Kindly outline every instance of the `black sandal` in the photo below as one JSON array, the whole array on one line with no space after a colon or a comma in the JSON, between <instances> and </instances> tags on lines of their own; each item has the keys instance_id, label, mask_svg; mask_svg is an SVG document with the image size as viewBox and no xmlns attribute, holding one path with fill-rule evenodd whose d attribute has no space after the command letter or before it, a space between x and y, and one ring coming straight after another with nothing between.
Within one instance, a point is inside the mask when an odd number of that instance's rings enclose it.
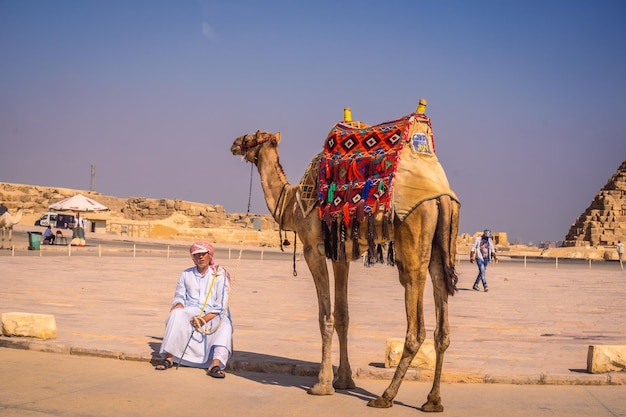
<instances>
[{"instance_id":1,"label":"black sandal","mask_svg":"<svg viewBox=\"0 0 626 417\"><path fill-rule=\"evenodd\" d=\"M172 361L168 359L164 359L162 363L155 366L155 370L163 371L164 370L170 369L173 365Z\"/></svg>"},{"instance_id":2,"label":"black sandal","mask_svg":"<svg viewBox=\"0 0 626 417\"><path fill-rule=\"evenodd\" d=\"M225 378L225 373L221 370L219 366L214 366L208 371L208 375L214 378Z\"/></svg>"}]
</instances>

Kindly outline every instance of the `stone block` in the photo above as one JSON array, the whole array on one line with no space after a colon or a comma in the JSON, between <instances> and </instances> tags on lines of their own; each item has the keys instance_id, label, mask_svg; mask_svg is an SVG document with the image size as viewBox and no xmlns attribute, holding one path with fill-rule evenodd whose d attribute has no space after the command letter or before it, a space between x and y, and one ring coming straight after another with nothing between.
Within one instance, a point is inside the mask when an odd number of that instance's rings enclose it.
<instances>
[{"instance_id":1,"label":"stone block","mask_svg":"<svg viewBox=\"0 0 626 417\"><path fill-rule=\"evenodd\" d=\"M177 208L180 212L181 211L185 212L191 209L191 203L190 203L186 201L179 201L179 203Z\"/></svg>"},{"instance_id":2,"label":"stone block","mask_svg":"<svg viewBox=\"0 0 626 417\"><path fill-rule=\"evenodd\" d=\"M435 357L436 355L433 341L425 340L420 347L417 353L413 359L410 366L423 369L433 370L435 367ZM397 366L401 358L404 346L404 339L400 338L391 338L386 341L385 361L384 366L387 368Z\"/></svg>"},{"instance_id":3,"label":"stone block","mask_svg":"<svg viewBox=\"0 0 626 417\"><path fill-rule=\"evenodd\" d=\"M616 371L624 371L626 368L626 345L590 345L588 350L587 363L587 372L592 373L600 373Z\"/></svg>"},{"instance_id":4,"label":"stone block","mask_svg":"<svg viewBox=\"0 0 626 417\"><path fill-rule=\"evenodd\" d=\"M33 337L45 340L57 338L57 331L56 322L53 315L43 314L37 314L21 312L2 313L2 334L5 336L14 336Z\"/></svg>"}]
</instances>

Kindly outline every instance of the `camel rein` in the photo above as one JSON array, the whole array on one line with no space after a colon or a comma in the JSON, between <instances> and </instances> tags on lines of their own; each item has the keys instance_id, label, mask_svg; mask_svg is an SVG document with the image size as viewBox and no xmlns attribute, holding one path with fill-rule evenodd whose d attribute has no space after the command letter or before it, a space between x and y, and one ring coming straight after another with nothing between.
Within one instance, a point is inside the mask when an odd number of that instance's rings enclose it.
<instances>
[{"instance_id":1,"label":"camel rein","mask_svg":"<svg viewBox=\"0 0 626 417\"><path fill-rule=\"evenodd\" d=\"M213 277L202 308L200 314L193 318L194 326L192 326L192 332L177 364L176 365L176 370L179 368L187 349L196 330L205 335L209 335L215 333L221 325L224 317L227 313L228 307L228 302L223 308L222 314L219 315L220 319L218 323L213 330L205 330L206 322L203 317L204 311L208 302L208 299L211 293L217 276L219 271L219 265L215 265ZM240 263L242 256L244 239L242 238L240 246L240 250L236 267L232 282L238 273ZM250 208L251 189L252 183L251 183L250 187L247 216L249 214ZM249 225L246 223L244 230ZM252 182L252 168L251 170L251 180Z\"/></svg>"},{"instance_id":2,"label":"camel rein","mask_svg":"<svg viewBox=\"0 0 626 417\"><path fill-rule=\"evenodd\" d=\"M287 202L286 197L285 191L288 184L286 182L281 189L279 196L272 214L275 220L277 217L277 213L279 206L281 207L280 211L279 222L279 234L280 248L284 253L282 233L283 230L287 231L283 227L284 219L284 215ZM294 242L293 265L293 277L297 276L296 264L297 240L297 234L294 230Z\"/></svg>"},{"instance_id":3,"label":"camel rein","mask_svg":"<svg viewBox=\"0 0 626 417\"><path fill-rule=\"evenodd\" d=\"M259 139L257 134L253 139L246 143L249 135L245 135L240 146L240 150L242 154L253 148L257 148L254 156L254 160L252 163L256 166L261 148L261 145L267 142L277 143L276 136L272 135ZM278 221L279 227L280 250L284 252L282 235L283 227L283 219L285 208L287 202L285 198L286 183L282 188L272 214L273 218L276 219L276 215L279 208L281 206L280 217ZM294 230L294 242L293 265L293 277L297 276L296 263L297 241L297 234ZM249 189L248 210L246 214L248 217L250 210L250 205L252 190L252 171L253 167L251 165L250 184Z\"/></svg>"},{"instance_id":4,"label":"camel rein","mask_svg":"<svg viewBox=\"0 0 626 417\"><path fill-rule=\"evenodd\" d=\"M205 298L204 304L199 315L193 318L193 322L192 331L185 347L176 366L176 370L178 370L181 363L188 347L194 335L195 331L197 331L205 335L209 335L215 333L219 328L222 322L224 316L228 307L226 305L223 311L224 313L219 315L220 319L217 325L212 331L210 330L208 331L203 328L207 323L203 317L204 311L208 302L208 299L211 293L217 276L219 271L219 265L215 265L214 270L213 277L209 289Z\"/></svg>"},{"instance_id":5,"label":"camel rein","mask_svg":"<svg viewBox=\"0 0 626 417\"><path fill-rule=\"evenodd\" d=\"M220 314L220 319L217 325L214 330L210 331L205 330L204 327L207 323L203 317L209 297L214 286L215 281L219 271L219 265L215 265L213 276L209 289L205 298L203 306L199 315L193 319L195 326L193 328L206 335L209 335L213 333L218 329L221 324L224 314ZM226 311L227 306L222 310Z\"/></svg>"}]
</instances>

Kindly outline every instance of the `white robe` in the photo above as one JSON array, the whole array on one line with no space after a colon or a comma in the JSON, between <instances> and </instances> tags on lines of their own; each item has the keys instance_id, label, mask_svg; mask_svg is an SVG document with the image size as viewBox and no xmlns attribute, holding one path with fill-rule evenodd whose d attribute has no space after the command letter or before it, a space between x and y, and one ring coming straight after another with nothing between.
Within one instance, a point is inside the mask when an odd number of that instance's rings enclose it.
<instances>
[{"instance_id":1,"label":"white robe","mask_svg":"<svg viewBox=\"0 0 626 417\"><path fill-rule=\"evenodd\" d=\"M216 265L212 265L205 275L200 274L195 266L184 271L179 278L172 305L179 303L183 304L184 308L178 308L171 311L166 322L166 326L160 351L161 356L165 358L166 352L173 355L174 363L194 367L207 368L213 358L213 347L218 346L224 346L232 356L232 340L233 328L228 303L231 284L230 277L227 271ZM206 335L198 331L194 331L189 321L195 316L204 315L208 313L219 313L216 317L209 321L204 329L212 334ZM207 294L210 290L210 294L207 300ZM184 350L184 357L180 360ZM189 344L185 350L188 340Z\"/></svg>"}]
</instances>

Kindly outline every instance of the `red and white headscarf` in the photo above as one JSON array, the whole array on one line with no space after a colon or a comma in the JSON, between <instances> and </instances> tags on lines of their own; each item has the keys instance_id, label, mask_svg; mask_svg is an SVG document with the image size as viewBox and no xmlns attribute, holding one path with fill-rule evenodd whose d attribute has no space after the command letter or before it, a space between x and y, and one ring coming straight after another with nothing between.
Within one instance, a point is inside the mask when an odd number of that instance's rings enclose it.
<instances>
[{"instance_id":1,"label":"red and white headscarf","mask_svg":"<svg viewBox=\"0 0 626 417\"><path fill-rule=\"evenodd\" d=\"M191 245L189 250L191 255L202 253L209 253L210 259L210 265L214 264L213 257L214 259L214 249L213 245L209 242L205 241L198 241Z\"/></svg>"}]
</instances>

